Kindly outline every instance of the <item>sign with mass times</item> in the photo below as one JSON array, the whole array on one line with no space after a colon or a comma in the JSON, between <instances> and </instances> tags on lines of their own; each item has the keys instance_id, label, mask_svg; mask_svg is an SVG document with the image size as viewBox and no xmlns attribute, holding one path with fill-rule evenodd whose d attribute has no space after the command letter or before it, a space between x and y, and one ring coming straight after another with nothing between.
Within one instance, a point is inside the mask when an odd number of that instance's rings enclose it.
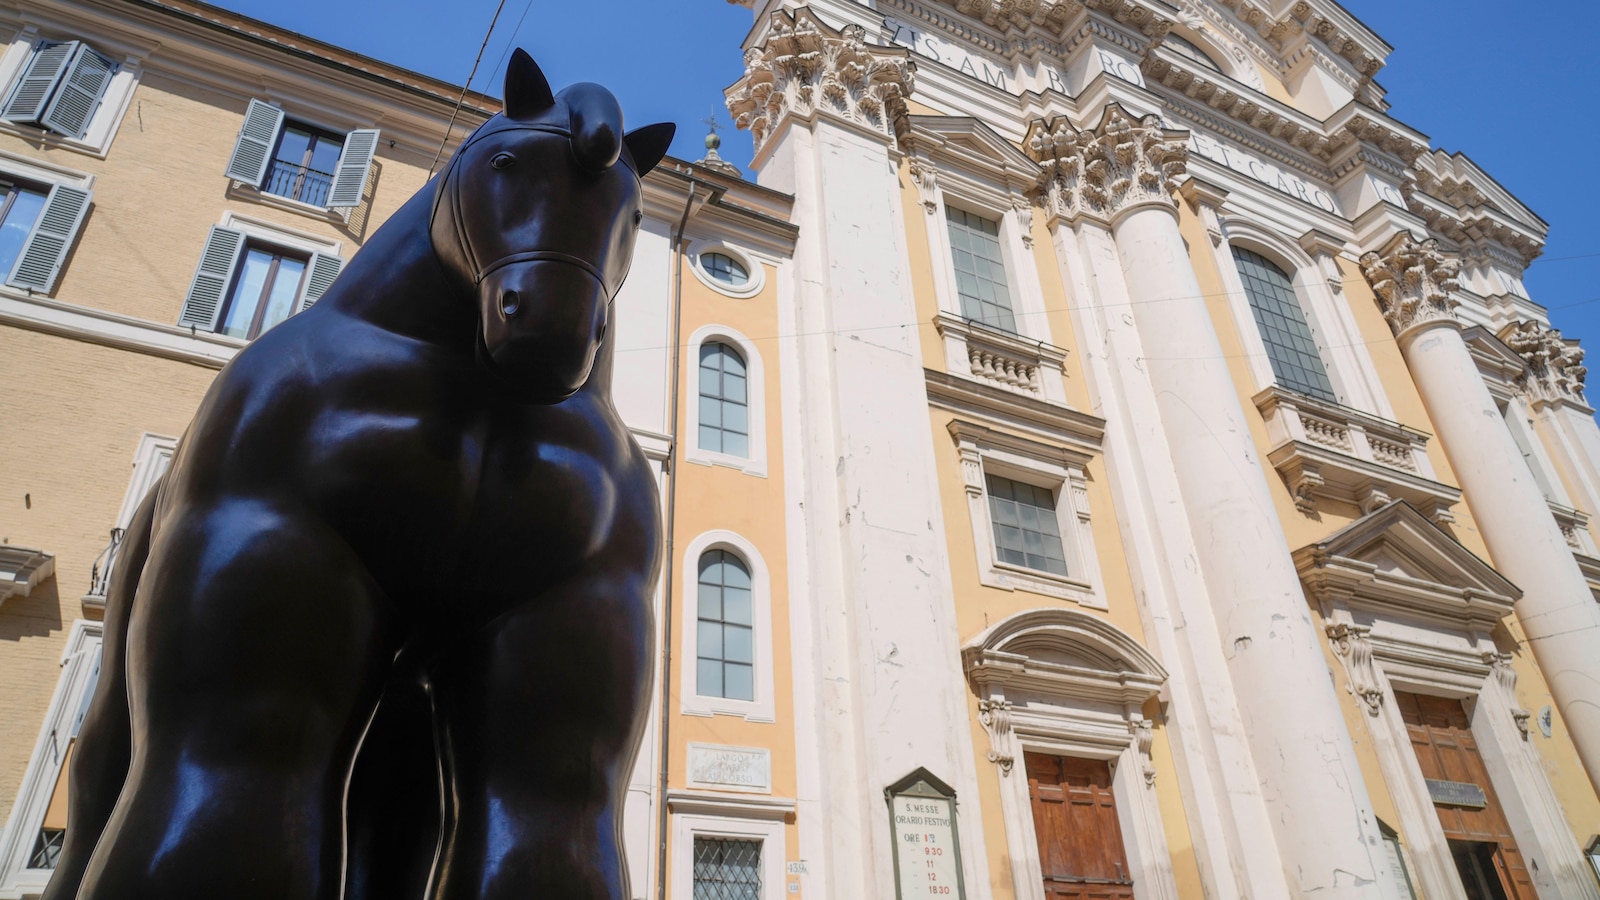
<instances>
[{"instance_id":1,"label":"sign with mass times","mask_svg":"<svg viewBox=\"0 0 1600 900\"><path fill-rule=\"evenodd\" d=\"M895 854L897 900L964 900L954 791L926 770L920 768L886 789Z\"/></svg>"}]
</instances>

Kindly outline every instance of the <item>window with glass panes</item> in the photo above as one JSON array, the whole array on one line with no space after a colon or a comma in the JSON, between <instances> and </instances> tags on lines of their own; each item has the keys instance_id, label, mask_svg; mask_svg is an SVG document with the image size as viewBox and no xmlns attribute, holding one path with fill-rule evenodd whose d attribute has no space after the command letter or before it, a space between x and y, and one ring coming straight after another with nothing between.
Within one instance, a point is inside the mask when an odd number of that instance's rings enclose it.
<instances>
[{"instance_id":1,"label":"window with glass panes","mask_svg":"<svg viewBox=\"0 0 1600 900\"><path fill-rule=\"evenodd\" d=\"M701 346L699 356L699 445L702 450L747 458L749 454L749 421L747 372L744 358L729 345L709 341Z\"/></svg>"},{"instance_id":2,"label":"window with glass panes","mask_svg":"<svg viewBox=\"0 0 1600 900\"><path fill-rule=\"evenodd\" d=\"M986 478L997 559L1002 562L1063 576L1068 574L1053 492L1049 489L989 474Z\"/></svg>"},{"instance_id":3,"label":"window with glass panes","mask_svg":"<svg viewBox=\"0 0 1600 900\"><path fill-rule=\"evenodd\" d=\"M753 614L750 571L739 557L725 550L710 550L700 557L697 593L697 627L696 640L697 672L696 693L702 696L754 701Z\"/></svg>"},{"instance_id":4,"label":"window with glass panes","mask_svg":"<svg viewBox=\"0 0 1600 900\"><path fill-rule=\"evenodd\" d=\"M317 206L327 206L330 189L343 147L345 135L320 130L293 122L286 122L283 127L269 168L261 187L262 191Z\"/></svg>"},{"instance_id":5,"label":"window with glass panes","mask_svg":"<svg viewBox=\"0 0 1600 900\"><path fill-rule=\"evenodd\" d=\"M0 236L0 281L4 281L15 266L45 206L48 191L22 184L0 181Z\"/></svg>"},{"instance_id":6,"label":"window with glass panes","mask_svg":"<svg viewBox=\"0 0 1600 900\"><path fill-rule=\"evenodd\" d=\"M728 255L721 253L711 252L701 255L701 264L705 271L715 280L733 287L742 287L748 282L749 276L743 265Z\"/></svg>"},{"instance_id":7,"label":"window with glass panes","mask_svg":"<svg viewBox=\"0 0 1600 900\"><path fill-rule=\"evenodd\" d=\"M1288 390L1332 402L1337 400L1304 312L1288 274L1261 255L1238 247L1232 250L1259 333L1266 349L1277 383Z\"/></svg>"},{"instance_id":8,"label":"window with glass panes","mask_svg":"<svg viewBox=\"0 0 1600 900\"><path fill-rule=\"evenodd\" d=\"M240 338L253 339L284 320L294 312L308 265L307 257L264 246L247 245L230 293L217 327L218 332Z\"/></svg>"},{"instance_id":9,"label":"window with glass panes","mask_svg":"<svg viewBox=\"0 0 1600 900\"><path fill-rule=\"evenodd\" d=\"M693 900L762 900L761 867L762 842L758 840L704 837L696 836L694 841L693 886Z\"/></svg>"},{"instance_id":10,"label":"window with glass panes","mask_svg":"<svg viewBox=\"0 0 1600 900\"><path fill-rule=\"evenodd\" d=\"M1000 240L998 223L953 207L946 207L957 289L963 317L1015 334L1016 328Z\"/></svg>"}]
</instances>

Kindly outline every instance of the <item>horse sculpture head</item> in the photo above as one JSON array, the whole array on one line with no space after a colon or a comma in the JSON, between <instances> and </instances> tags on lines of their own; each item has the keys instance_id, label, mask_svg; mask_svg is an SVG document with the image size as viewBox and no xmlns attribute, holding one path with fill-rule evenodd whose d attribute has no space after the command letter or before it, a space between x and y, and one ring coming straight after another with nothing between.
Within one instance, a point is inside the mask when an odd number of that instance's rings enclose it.
<instances>
[{"instance_id":1,"label":"horse sculpture head","mask_svg":"<svg viewBox=\"0 0 1600 900\"><path fill-rule=\"evenodd\" d=\"M478 306L480 360L519 395L537 402L557 402L573 394L588 381L607 328L611 302L628 272L636 234L643 217L641 178L664 157L676 127L667 122L624 133L621 106L608 89L592 83L573 84L555 95L534 60L519 48L512 56L504 84L505 108L464 141L439 179L430 230L435 252L459 283L469 284Z\"/></svg>"}]
</instances>

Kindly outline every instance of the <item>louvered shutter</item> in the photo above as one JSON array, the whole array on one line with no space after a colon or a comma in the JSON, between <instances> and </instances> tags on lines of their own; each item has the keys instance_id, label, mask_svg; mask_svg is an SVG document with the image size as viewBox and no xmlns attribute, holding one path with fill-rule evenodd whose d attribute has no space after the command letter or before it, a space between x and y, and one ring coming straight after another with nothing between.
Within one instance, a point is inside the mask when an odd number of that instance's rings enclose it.
<instances>
[{"instance_id":1,"label":"louvered shutter","mask_svg":"<svg viewBox=\"0 0 1600 900\"><path fill-rule=\"evenodd\" d=\"M298 309L302 311L311 307L332 285L342 269L344 262L339 256L317 253L312 256L303 297Z\"/></svg>"},{"instance_id":2,"label":"louvered shutter","mask_svg":"<svg viewBox=\"0 0 1600 900\"><path fill-rule=\"evenodd\" d=\"M278 136L284 117L282 110L259 100L251 99L237 142L225 174L229 178L259 188L264 180L270 161L270 156Z\"/></svg>"},{"instance_id":3,"label":"louvered shutter","mask_svg":"<svg viewBox=\"0 0 1600 900\"><path fill-rule=\"evenodd\" d=\"M106 91L117 68L115 62L86 46L80 46L65 70L60 87L38 122L44 126L69 137L80 138L86 133L88 124Z\"/></svg>"},{"instance_id":4,"label":"louvered shutter","mask_svg":"<svg viewBox=\"0 0 1600 900\"><path fill-rule=\"evenodd\" d=\"M378 130L354 130L346 136L331 186L328 203L328 207L353 207L360 204L380 134Z\"/></svg>"},{"instance_id":5,"label":"louvered shutter","mask_svg":"<svg viewBox=\"0 0 1600 900\"><path fill-rule=\"evenodd\" d=\"M37 122L62 74L81 44L75 42L42 43L38 46L24 71L16 89L0 112L0 117L18 122Z\"/></svg>"},{"instance_id":6,"label":"louvered shutter","mask_svg":"<svg viewBox=\"0 0 1600 900\"><path fill-rule=\"evenodd\" d=\"M214 332L224 299L245 243L244 233L213 225L179 318L179 324Z\"/></svg>"},{"instance_id":7,"label":"louvered shutter","mask_svg":"<svg viewBox=\"0 0 1600 900\"><path fill-rule=\"evenodd\" d=\"M11 286L46 293L53 287L67 253L70 249L88 208L92 195L90 191L59 184L54 186L48 196L38 221L23 247L14 271L6 283Z\"/></svg>"}]
</instances>

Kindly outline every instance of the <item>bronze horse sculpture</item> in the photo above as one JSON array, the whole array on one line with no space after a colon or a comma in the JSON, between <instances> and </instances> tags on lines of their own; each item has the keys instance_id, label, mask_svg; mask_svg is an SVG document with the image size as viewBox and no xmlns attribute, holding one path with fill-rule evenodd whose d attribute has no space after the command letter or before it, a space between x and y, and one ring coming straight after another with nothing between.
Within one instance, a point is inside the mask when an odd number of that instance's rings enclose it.
<instances>
[{"instance_id":1,"label":"bronze horse sculpture","mask_svg":"<svg viewBox=\"0 0 1600 900\"><path fill-rule=\"evenodd\" d=\"M555 96L533 60L518 49L505 77L505 109L465 140L443 172L378 230L319 303L253 342L218 375L163 480L137 513L108 600L102 673L74 758L69 831L46 900L241 900L627 898L620 842L621 804L647 701L661 532L653 472L611 404L610 304L627 273L642 212L642 177L665 156L674 126L662 123L624 134L620 105L602 86L576 83Z\"/></svg>"}]
</instances>

